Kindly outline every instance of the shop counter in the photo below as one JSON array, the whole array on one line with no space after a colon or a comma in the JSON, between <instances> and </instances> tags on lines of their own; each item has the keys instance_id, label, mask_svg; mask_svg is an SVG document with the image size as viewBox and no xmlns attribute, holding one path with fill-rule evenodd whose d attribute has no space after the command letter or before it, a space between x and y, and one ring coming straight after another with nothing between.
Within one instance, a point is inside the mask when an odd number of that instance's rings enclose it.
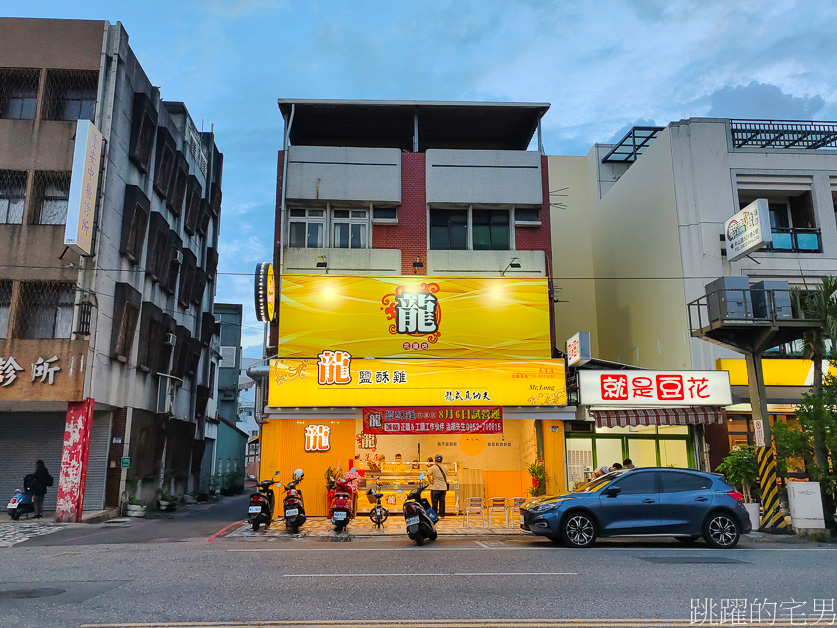
<instances>
[{"instance_id":1,"label":"shop counter","mask_svg":"<svg viewBox=\"0 0 837 628\"><path fill-rule=\"evenodd\" d=\"M365 494L370 488L383 493L382 503L389 510L391 515L401 514L407 495L422 482L419 477L432 463L384 463L381 469L370 468L365 470L364 477L358 489L360 494L358 505L358 514L369 513L375 501ZM459 508L459 478L458 467L456 463L444 464L447 479L450 487L446 494L445 505L446 513L453 514L457 513ZM424 491L423 496L431 501L429 488Z\"/></svg>"}]
</instances>

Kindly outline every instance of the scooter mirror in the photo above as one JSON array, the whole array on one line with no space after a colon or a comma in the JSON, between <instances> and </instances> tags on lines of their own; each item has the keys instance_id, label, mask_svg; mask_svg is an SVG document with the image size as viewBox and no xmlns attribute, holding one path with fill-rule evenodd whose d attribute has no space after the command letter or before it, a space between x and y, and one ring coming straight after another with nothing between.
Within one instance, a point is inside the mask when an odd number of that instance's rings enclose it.
<instances>
[{"instance_id":1,"label":"scooter mirror","mask_svg":"<svg viewBox=\"0 0 837 628\"><path fill-rule=\"evenodd\" d=\"M250 474L249 477L249 479L254 480L256 479L256 476L252 474Z\"/></svg>"},{"instance_id":2,"label":"scooter mirror","mask_svg":"<svg viewBox=\"0 0 837 628\"><path fill-rule=\"evenodd\" d=\"M280 471L276 471L274 474L274 476L279 475L280 473Z\"/></svg>"},{"instance_id":3,"label":"scooter mirror","mask_svg":"<svg viewBox=\"0 0 837 628\"><path fill-rule=\"evenodd\" d=\"M356 472L356 468L354 467L352 467L351 470L351 472Z\"/></svg>"},{"instance_id":4,"label":"scooter mirror","mask_svg":"<svg viewBox=\"0 0 837 628\"><path fill-rule=\"evenodd\" d=\"M294 472L293 474L295 479L299 480L303 478L304 476L304 472L301 468L297 468Z\"/></svg>"},{"instance_id":5,"label":"scooter mirror","mask_svg":"<svg viewBox=\"0 0 837 628\"><path fill-rule=\"evenodd\" d=\"M398 489L397 488L396 493L401 494L403 493L403 490L402 489Z\"/></svg>"},{"instance_id":6,"label":"scooter mirror","mask_svg":"<svg viewBox=\"0 0 837 628\"><path fill-rule=\"evenodd\" d=\"M421 475L420 473L419 479L422 480L425 478L425 474L423 472Z\"/></svg>"}]
</instances>

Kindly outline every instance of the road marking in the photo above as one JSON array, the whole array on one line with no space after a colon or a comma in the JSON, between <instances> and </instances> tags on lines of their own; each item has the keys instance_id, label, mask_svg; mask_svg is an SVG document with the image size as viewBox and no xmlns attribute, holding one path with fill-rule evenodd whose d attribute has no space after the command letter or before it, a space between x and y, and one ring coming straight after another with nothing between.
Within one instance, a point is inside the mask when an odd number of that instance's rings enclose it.
<instances>
[{"instance_id":1,"label":"road marking","mask_svg":"<svg viewBox=\"0 0 837 628\"><path fill-rule=\"evenodd\" d=\"M505 547L505 541L475 541L475 544L483 548L487 549L491 549Z\"/></svg>"},{"instance_id":2,"label":"road marking","mask_svg":"<svg viewBox=\"0 0 837 628\"><path fill-rule=\"evenodd\" d=\"M617 547L579 548L536 546L514 547L510 546L498 547L468 547L389 547L373 548L341 547L319 548L250 548L226 549L225 551L234 553L245 552L334 552L338 551L351 552L373 552L414 551L422 553L430 552L489 551L549 551L558 552L562 551L583 552L603 552L607 551L630 552L677 552L686 557L699 553L720 556L730 555L734 556L746 552L806 551L811 552L837 552L837 547L833 548L743 548L728 550L729 554L723 551L710 548L700 549L640 547L631 547L621 548Z\"/></svg>"},{"instance_id":3,"label":"road marking","mask_svg":"<svg viewBox=\"0 0 837 628\"><path fill-rule=\"evenodd\" d=\"M214 534L206 540L210 543L215 543L216 538L224 534L228 530L233 527L245 522L243 519L242 521L238 521L231 524L225 527Z\"/></svg>"},{"instance_id":4,"label":"road marking","mask_svg":"<svg viewBox=\"0 0 837 628\"><path fill-rule=\"evenodd\" d=\"M451 572L447 573L441 572L433 572L431 573L335 573L311 574L284 574L283 577L288 578L338 578L347 577L351 578L368 577L411 577L416 576L420 577L445 576L455 576L459 577L472 576L477 576L481 577L490 576L563 576L578 575L578 573L572 572Z\"/></svg>"},{"instance_id":5,"label":"road marking","mask_svg":"<svg viewBox=\"0 0 837 628\"><path fill-rule=\"evenodd\" d=\"M535 627L554 628L589 627L594 628L673 628L697 625L692 620L684 619L516 619L432 619L376 620L372 619L354 620L285 620L246 622L223 622L130 623L110 624L84 624L80 628L237 628L283 626L316 627L353 626L392 628L469 628L476 625L485 628ZM778 622L769 625L782 628L803 625L798 623ZM757 623L741 623L740 626L754 628L765 625Z\"/></svg>"}]
</instances>

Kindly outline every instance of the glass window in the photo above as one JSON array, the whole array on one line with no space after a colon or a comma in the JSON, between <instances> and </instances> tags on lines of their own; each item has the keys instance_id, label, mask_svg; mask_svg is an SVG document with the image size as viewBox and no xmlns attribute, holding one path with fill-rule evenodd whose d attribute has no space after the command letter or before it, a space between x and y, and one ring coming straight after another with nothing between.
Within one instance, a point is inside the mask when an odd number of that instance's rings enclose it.
<instances>
[{"instance_id":1,"label":"glass window","mask_svg":"<svg viewBox=\"0 0 837 628\"><path fill-rule=\"evenodd\" d=\"M47 74L44 109L44 118L52 120L73 120L86 119L93 120L95 112L96 99L98 86L98 72L91 71L49 70Z\"/></svg>"},{"instance_id":2,"label":"glass window","mask_svg":"<svg viewBox=\"0 0 837 628\"><path fill-rule=\"evenodd\" d=\"M621 438L597 438L595 443L596 447L596 467L604 465L610 466L616 463L622 463L624 458Z\"/></svg>"},{"instance_id":3,"label":"glass window","mask_svg":"<svg viewBox=\"0 0 837 628\"><path fill-rule=\"evenodd\" d=\"M566 441L566 454L567 474L568 486L573 487L578 486L586 481L587 477L585 472L592 472L593 468L593 451L591 438L568 438Z\"/></svg>"},{"instance_id":4,"label":"glass window","mask_svg":"<svg viewBox=\"0 0 837 628\"><path fill-rule=\"evenodd\" d=\"M397 220L397 212L396 207L392 207L373 205L373 220Z\"/></svg>"},{"instance_id":5,"label":"glass window","mask_svg":"<svg viewBox=\"0 0 837 628\"><path fill-rule=\"evenodd\" d=\"M494 210L474 209L472 217L473 239L473 250L510 250L510 239L509 212L505 210Z\"/></svg>"},{"instance_id":6,"label":"glass window","mask_svg":"<svg viewBox=\"0 0 837 628\"><path fill-rule=\"evenodd\" d=\"M0 118L6 119L31 120L35 118L37 107L37 97L39 78L39 70L2 69L0 73Z\"/></svg>"},{"instance_id":7,"label":"glass window","mask_svg":"<svg viewBox=\"0 0 837 628\"><path fill-rule=\"evenodd\" d=\"M4 281L0 283L0 338L7 338L8 334L9 314L10 312L12 281Z\"/></svg>"},{"instance_id":8,"label":"glass window","mask_svg":"<svg viewBox=\"0 0 837 628\"><path fill-rule=\"evenodd\" d=\"M689 473L661 472L662 482L662 492L668 493L705 490L710 488L712 484L712 480L707 477Z\"/></svg>"},{"instance_id":9,"label":"glass window","mask_svg":"<svg viewBox=\"0 0 837 628\"><path fill-rule=\"evenodd\" d=\"M628 438L628 458L630 458L636 467L654 467L658 466L657 457L657 446L656 439L652 439Z\"/></svg>"},{"instance_id":10,"label":"glass window","mask_svg":"<svg viewBox=\"0 0 837 628\"><path fill-rule=\"evenodd\" d=\"M23 220L24 207L26 187L26 172L18 171L0 170L0 224L21 224Z\"/></svg>"},{"instance_id":11,"label":"glass window","mask_svg":"<svg viewBox=\"0 0 837 628\"><path fill-rule=\"evenodd\" d=\"M288 247L297 248L324 248L325 219L324 210L320 209L290 208L290 214Z\"/></svg>"},{"instance_id":12,"label":"glass window","mask_svg":"<svg viewBox=\"0 0 837 628\"><path fill-rule=\"evenodd\" d=\"M660 456L660 466L666 467L685 468L689 468L689 463L687 447L687 442L684 440L659 440Z\"/></svg>"},{"instance_id":13,"label":"glass window","mask_svg":"<svg viewBox=\"0 0 837 628\"><path fill-rule=\"evenodd\" d=\"M332 213L333 231L332 248L367 248L368 218L368 210L358 210L334 209Z\"/></svg>"},{"instance_id":14,"label":"glass window","mask_svg":"<svg viewBox=\"0 0 837 628\"><path fill-rule=\"evenodd\" d=\"M70 184L70 172L36 172L35 177L35 187L34 194L36 198L36 204L38 219L38 224L47 225L61 225L66 223L67 216Z\"/></svg>"},{"instance_id":15,"label":"glass window","mask_svg":"<svg viewBox=\"0 0 837 628\"><path fill-rule=\"evenodd\" d=\"M539 210L535 208L515 208L515 222L539 222Z\"/></svg>"},{"instance_id":16,"label":"glass window","mask_svg":"<svg viewBox=\"0 0 837 628\"><path fill-rule=\"evenodd\" d=\"M618 479L614 485L621 488L621 494L635 494L656 493L655 479L656 473L650 472L632 472L627 473L624 477Z\"/></svg>"},{"instance_id":17,"label":"glass window","mask_svg":"<svg viewBox=\"0 0 837 628\"><path fill-rule=\"evenodd\" d=\"M468 246L467 239L467 210L454 210L430 209L430 249L435 250L467 250Z\"/></svg>"}]
</instances>

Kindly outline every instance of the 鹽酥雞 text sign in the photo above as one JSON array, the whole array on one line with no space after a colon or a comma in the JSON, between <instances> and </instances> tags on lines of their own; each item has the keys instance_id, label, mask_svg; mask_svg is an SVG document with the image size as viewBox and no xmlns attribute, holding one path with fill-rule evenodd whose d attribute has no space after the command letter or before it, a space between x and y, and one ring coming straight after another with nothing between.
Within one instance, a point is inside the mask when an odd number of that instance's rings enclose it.
<instances>
[{"instance_id":1,"label":"\u9e7d\u9165\u96de text sign","mask_svg":"<svg viewBox=\"0 0 837 628\"><path fill-rule=\"evenodd\" d=\"M439 407L377 407L363 409L363 432L369 434L498 434L503 432L502 407L471 407L461 408Z\"/></svg>"},{"instance_id":2,"label":"\u9e7d\u9165\u96de text sign","mask_svg":"<svg viewBox=\"0 0 837 628\"><path fill-rule=\"evenodd\" d=\"M732 403L729 375L726 371L653 371L639 370L603 371L590 370L578 372L580 400L583 405L620 406L642 407L652 406L728 405Z\"/></svg>"},{"instance_id":3,"label":"\u9e7d\u9165\u96de text sign","mask_svg":"<svg viewBox=\"0 0 837 628\"><path fill-rule=\"evenodd\" d=\"M497 406L566 406L565 368L563 360L462 360L454 359L394 360L354 359L347 350L321 350L317 359L297 360L272 360L269 383L268 402L271 407L363 407L466 406L470 407Z\"/></svg>"}]
</instances>

